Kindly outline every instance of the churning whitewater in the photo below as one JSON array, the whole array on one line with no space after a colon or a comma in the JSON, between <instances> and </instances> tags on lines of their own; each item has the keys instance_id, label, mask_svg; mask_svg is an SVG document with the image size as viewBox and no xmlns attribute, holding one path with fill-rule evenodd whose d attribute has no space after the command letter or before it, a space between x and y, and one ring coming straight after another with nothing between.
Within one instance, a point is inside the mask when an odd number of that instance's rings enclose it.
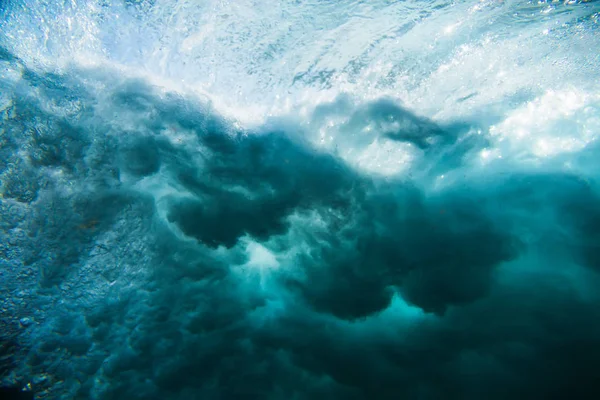
<instances>
[{"instance_id":1,"label":"churning whitewater","mask_svg":"<svg viewBox=\"0 0 600 400\"><path fill-rule=\"evenodd\" d=\"M17 398L118 400L359 399L599 399L600 389L600 1L453 0L403 1L232 0L0 0L0 386Z\"/></svg>"}]
</instances>

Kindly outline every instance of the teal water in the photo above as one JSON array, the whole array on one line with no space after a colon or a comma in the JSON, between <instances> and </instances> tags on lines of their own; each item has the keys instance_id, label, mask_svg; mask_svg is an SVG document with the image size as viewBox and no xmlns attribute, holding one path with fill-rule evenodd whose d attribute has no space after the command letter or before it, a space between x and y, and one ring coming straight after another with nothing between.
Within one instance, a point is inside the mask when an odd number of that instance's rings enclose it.
<instances>
[{"instance_id":1,"label":"teal water","mask_svg":"<svg viewBox=\"0 0 600 400\"><path fill-rule=\"evenodd\" d=\"M599 1L280 1L103 0L63 1L3 0L0 11L0 386L24 388L40 399L592 399L600 398L600 211L600 33Z\"/></svg>"}]
</instances>

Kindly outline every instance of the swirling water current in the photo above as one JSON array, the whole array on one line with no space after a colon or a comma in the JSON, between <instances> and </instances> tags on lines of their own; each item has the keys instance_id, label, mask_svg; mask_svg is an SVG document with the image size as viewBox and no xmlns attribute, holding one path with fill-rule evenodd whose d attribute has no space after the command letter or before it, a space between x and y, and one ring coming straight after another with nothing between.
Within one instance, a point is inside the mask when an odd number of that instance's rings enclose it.
<instances>
[{"instance_id":1,"label":"swirling water current","mask_svg":"<svg viewBox=\"0 0 600 400\"><path fill-rule=\"evenodd\" d=\"M453 0L356 1L281 0L0 0L0 386L16 388L40 399L600 399L600 5L598 1Z\"/></svg>"}]
</instances>

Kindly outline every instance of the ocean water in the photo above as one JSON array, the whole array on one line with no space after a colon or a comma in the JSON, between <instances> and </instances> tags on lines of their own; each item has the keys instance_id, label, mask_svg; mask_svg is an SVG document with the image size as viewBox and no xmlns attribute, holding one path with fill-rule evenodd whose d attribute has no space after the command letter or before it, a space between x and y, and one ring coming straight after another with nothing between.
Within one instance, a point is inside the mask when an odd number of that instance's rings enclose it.
<instances>
[{"instance_id":1,"label":"ocean water","mask_svg":"<svg viewBox=\"0 0 600 400\"><path fill-rule=\"evenodd\" d=\"M600 391L600 1L453 0L358 1L268 0L0 0L0 386L21 388L39 399L294 399L599 399Z\"/></svg>"}]
</instances>

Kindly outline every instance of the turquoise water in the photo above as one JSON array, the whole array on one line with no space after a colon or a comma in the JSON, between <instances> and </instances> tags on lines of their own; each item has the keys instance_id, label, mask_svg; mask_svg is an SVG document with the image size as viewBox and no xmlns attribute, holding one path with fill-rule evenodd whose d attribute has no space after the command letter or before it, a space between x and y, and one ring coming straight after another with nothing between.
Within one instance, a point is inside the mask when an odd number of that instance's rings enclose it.
<instances>
[{"instance_id":1,"label":"turquoise water","mask_svg":"<svg viewBox=\"0 0 600 400\"><path fill-rule=\"evenodd\" d=\"M600 3L596 1L255 1L117 0L63 1L3 0L0 7L0 385L27 389L42 399L600 399L600 147Z\"/></svg>"}]
</instances>

